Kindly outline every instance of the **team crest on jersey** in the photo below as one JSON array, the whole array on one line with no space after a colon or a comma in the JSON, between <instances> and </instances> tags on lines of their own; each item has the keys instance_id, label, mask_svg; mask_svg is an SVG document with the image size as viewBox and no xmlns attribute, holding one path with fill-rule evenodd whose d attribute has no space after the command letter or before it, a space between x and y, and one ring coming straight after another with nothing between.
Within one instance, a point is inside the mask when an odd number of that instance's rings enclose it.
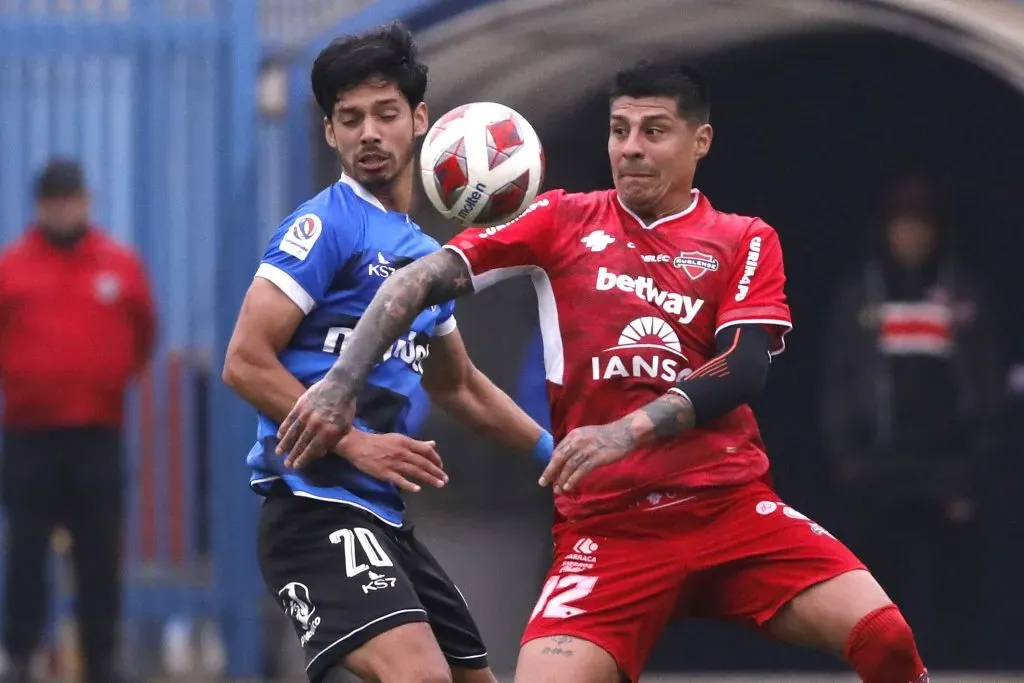
<instances>
[{"instance_id":1,"label":"team crest on jersey","mask_svg":"<svg viewBox=\"0 0 1024 683\"><path fill-rule=\"evenodd\" d=\"M97 299L103 303L108 304L115 302L120 295L122 289L120 280L116 274L109 272L101 272L96 277L94 281L94 292Z\"/></svg>"},{"instance_id":2,"label":"team crest on jersey","mask_svg":"<svg viewBox=\"0 0 1024 683\"><path fill-rule=\"evenodd\" d=\"M676 268L680 268L693 280L697 280L709 271L717 271L719 267L719 261L710 254L694 251L682 251L679 256L674 259L673 264Z\"/></svg>"}]
</instances>

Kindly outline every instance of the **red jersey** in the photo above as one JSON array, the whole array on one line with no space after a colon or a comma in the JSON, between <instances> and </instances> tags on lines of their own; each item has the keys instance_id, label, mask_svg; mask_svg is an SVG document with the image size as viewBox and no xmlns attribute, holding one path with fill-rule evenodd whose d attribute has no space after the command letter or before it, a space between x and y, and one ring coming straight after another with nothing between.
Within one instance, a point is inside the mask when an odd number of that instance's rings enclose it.
<instances>
[{"instance_id":1,"label":"red jersey","mask_svg":"<svg viewBox=\"0 0 1024 683\"><path fill-rule=\"evenodd\" d=\"M675 382L715 356L717 331L732 325L760 323L774 331L774 353L782 352L791 321L784 291L785 277L780 243L776 232L761 219L720 213L696 190L690 208L647 225L621 204L614 190L575 195L555 190L540 196L520 217L508 224L485 229L469 228L444 247L460 253L469 265L477 291L515 274L530 274L536 287L552 421L556 441L576 427L609 423L664 395ZM708 425L641 446L621 461L591 472L573 492L556 497L556 509L569 520L627 506L651 494L672 494L700 487L742 484L763 476L770 467L751 407L743 405Z\"/></svg>"},{"instance_id":2,"label":"red jersey","mask_svg":"<svg viewBox=\"0 0 1024 683\"><path fill-rule=\"evenodd\" d=\"M145 364L154 340L154 313L143 265L132 252L99 231L91 229L73 248L63 249L52 245L34 228L0 255L0 390L3 394L5 427L28 429L79 426L117 426L122 424L126 384Z\"/></svg>"}]
</instances>

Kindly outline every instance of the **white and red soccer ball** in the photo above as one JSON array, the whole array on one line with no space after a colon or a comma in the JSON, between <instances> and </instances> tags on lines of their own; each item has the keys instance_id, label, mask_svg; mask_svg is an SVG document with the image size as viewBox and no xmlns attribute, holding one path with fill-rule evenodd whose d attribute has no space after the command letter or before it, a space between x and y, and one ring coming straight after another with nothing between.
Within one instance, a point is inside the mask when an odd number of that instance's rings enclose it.
<instances>
[{"instance_id":1,"label":"white and red soccer ball","mask_svg":"<svg viewBox=\"0 0 1024 683\"><path fill-rule=\"evenodd\" d=\"M478 102L463 105L450 111L437 120L426 135L420 156L421 177L426 195L433 206L444 216L465 225L488 227L509 222L520 214L533 202L542 185L545 167L544 153L539 138L530 123L516 111L502 104Z\"/></svg>"}]
</instances>

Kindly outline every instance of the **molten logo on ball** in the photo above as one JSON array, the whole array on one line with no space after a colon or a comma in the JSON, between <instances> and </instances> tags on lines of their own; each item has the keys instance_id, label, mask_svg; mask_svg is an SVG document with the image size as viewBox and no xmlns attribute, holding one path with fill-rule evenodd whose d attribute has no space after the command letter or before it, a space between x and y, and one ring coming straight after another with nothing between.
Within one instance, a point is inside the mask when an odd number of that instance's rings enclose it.
<instances>
[{"instance_id":1,"label":"molten logo on ball","mask_svg":"<svg viewBox=\"0 0 1024 683\"><path fill-rule=\"evenodd\" d=\"M470 194L462 203L462 207L458 213L458 217L460 221L465 221L479 202L485 195L487 187L484 183L477 183Z\"/></svg>"},{"instance_id":2,"label":"molten logo on ball","mask_svg":"<svg viewBox=\"0 0 1024 683\"><path fill-rule=\"evenodd\" d=\"M522 213L534 200L543 182L545 161L541 143L529 122L514 110L501 104L481 102L463 105L446 113L432 126L425 139L420 161L421 178L425 192L432 205L444 216L465 225L490 226L506 223Z\"/></svg>"}]
</instances>

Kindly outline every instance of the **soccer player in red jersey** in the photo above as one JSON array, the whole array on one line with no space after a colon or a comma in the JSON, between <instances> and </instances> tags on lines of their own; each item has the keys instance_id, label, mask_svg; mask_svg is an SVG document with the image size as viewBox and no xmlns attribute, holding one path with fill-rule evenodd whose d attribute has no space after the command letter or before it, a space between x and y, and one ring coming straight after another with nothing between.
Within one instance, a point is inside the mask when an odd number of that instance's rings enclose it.
<instances>
[{"instance_id":1,"label":"soccer player in red jersey","mask_svg":"<svg viewBox=\"0 0 1024 683\"><path fill-rule=\"evenodd\" d=\"M716 617L750 625L775 638L842 655L866 683L920 683L929 680L909 625L862 563L826 530L784 503L771 487L768 459L749 402L763 389L772 356L781 352L791 324L780 241L775 231L761 219L718 212L692 184L697 164L708 153L712 139L706 81L690 67L643 63L618 73L612 95L608 148L615 190L579 194L546 192L519 218L501 227L465 230L442 249L395 273L380 289L331 373L302 397L281 429L282 445L298 463L320 455L349 429L356 397L374 363L424 307L477 291L516 274L529 274L537 288L549 397L558 446L540 482L553 484L557 511L555 560L523 637L516 678L523 683L635 683L666 622L677 617Z\"/></svg>"}]
</instances>

